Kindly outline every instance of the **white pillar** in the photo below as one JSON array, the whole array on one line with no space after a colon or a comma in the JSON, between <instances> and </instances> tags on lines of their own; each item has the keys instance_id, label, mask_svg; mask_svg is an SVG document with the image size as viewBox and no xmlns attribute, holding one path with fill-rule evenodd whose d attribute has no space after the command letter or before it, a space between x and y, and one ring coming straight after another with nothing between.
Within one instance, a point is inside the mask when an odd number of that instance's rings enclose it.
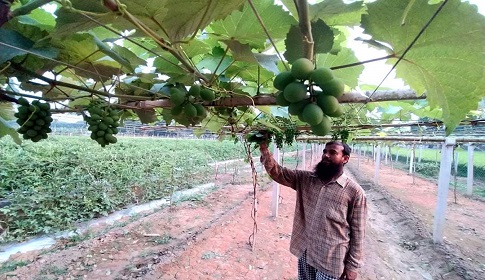
<instances>
[{"instance_id":1,"label":"white pillar","mask_svg":"<svg viewBox=\"0 0 485 280\"><path fill-rule=\"evenodd\" d=\"M443 240L443 236L445 220L445 215L447 203L449 185L451 176L450 171L451 171L453 154L454 146L456 143L456 139L447 137L445 138L445 142L442 146L441 160L440 167L439 175L438 188L437 200L434 218L433 231L433 241L436 243L441 243Z\"/></svg>"},{"instance_id":2,"label":"white pillar","mask_svg":"<svg viewBox=\"0 0 485 280\"><path fill-rule=\"evenodd\" d=\"M415 146L413 143L410 153L409 170L409 174L413 174L414 172L414 168L415 152Z\"/></svg>"},{"instance_id":3,"label":"white pillar","mask_svg":"<svg viewBox=\"0 0 485 280\"><path fill-rule=\"evenodd\" d=\"M280 192L280 187L278 183L274 181L273 180L272 189L272 202L271 206L272 212L272 216L276 218L278 215L278 209L279 205L278 204ZM278 147L274 143L273 147L274 151L273 155L275 160L279 163L280 163L280 155Z\"/></svg>"},{"instance_id":4,"label":"white pillar","mask_svg":"<svg viewBox=\"0 0 485 280\"><path fill-rule=\"evenodd\" d=\"M378 185L379 183L379 172L381 156L381 145L379 144L377 144L376 149L376 157L375 168L374 181L375 185Z\"/></svg>"},{"instance_id":5,"label":"white pillar","mask_svg":"<svg viewBox=\"0 0 485 280\"><path fill-rule=\"evenodd\" d=\"M385 163L387 166L388 162L389 152L389 148L386 144L385 149L385 158L384 156L385 160Z\"/></svg>"},{"instance_id":6,"label":"white pillar","mask_svg":"<svg viewBox=\"0 0 485 280\"><path fill-rule=\"evenodd\" d=\"M474 171L474 148L473 143L469 143L468 148L468 156L467 175L467 195L469 195L471 196L473 192L473 187L474 177L473 179Z\"/></svg>"},{"instance_id":7,"label":"white pillar","mask_svg":"<svg viewBox=\"0 0 485 280\"><path fill-rule=\"evenodd\" d=\"M454 170L454 175L457 176L458 176L458 169L459 159L459 155L458 151L455 151L455 155Z\"/></svg>"},{"instance_id":8,"label":"white pillar","mask_svg":"<svg viewBox=\"0 0 485 280\"><path fill-rule=\"evenodd\" d=\"M419 149L418 162L421 163L422 159L422 157L423 145L419 145Z\"/></svg>"}]
</instances>

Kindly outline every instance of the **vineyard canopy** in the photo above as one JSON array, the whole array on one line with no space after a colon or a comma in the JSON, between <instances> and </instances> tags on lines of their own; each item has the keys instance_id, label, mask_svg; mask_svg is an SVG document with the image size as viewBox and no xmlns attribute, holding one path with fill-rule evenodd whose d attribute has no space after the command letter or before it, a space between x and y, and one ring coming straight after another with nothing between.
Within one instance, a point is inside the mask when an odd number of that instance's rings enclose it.
<instances>
[{"instance_id":1,"label":"vineyard canopy","mask_svg":"<svg viewBox=\"0 0 485 280\"><path fill-rule=\"evenodd\" d=\"M234 132L247 132L256 127L280 128L282 122L303 124L297 117L289 115L286 107L276 106L273 82L276 75L289 69L296 59L304 57L312 60L317 67L329 67L345 84L345 93L341 98L345 114L333 120L333 124L343 126L361 124L389 123L397 119L405 121L415 117L443 121L448 135L463 121L481 117L476 111L485 91L485 18L473 4L456 0L379 0L369 3L360 1L324 0L311 4L304 0L291 1L257 0L105 0L101 1L69 0L56 1L42 0L8 0L0 2L0 137L10 135L19 143L20 139L12 122L18 97L39 98L50 103L53 113L75 112L84 115L91 100L105 100L114 108L122 110L121 119L138 118L143 124L164 121L169 124L175 121L186 126L200 124L199 130L218 132L229 127ZM386 99L386 89L359 79L366 63L380 60L395 66L396 74L411 88L403 96L392 94ZM172 111L171 96L174 89L187 90L194 84L215 92L215 100L205 100L193 97L186 102L202 105L208 112L196 120L183 114L192 114L192 107L177 116ZM355 39L350 36L357 27L363 30L362 42L373 48L382 50L387 54L368 61L360 61L346 42ZM383 103L371 103L376 95L382 100L403 100Z\"/></svg>"}]
</instances>

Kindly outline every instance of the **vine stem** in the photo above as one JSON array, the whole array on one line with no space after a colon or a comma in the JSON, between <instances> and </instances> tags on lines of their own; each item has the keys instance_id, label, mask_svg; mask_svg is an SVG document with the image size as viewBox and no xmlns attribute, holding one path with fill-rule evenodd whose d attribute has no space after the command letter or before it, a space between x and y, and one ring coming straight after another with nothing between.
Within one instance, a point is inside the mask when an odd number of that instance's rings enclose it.
<instances>
[{"instance_id":1,"label":"vine stem","mask_svg":"<svg viewBox=\"0 0 485 280\"><path fill-rule=\"evenodd\" d=\"M294 2L297 4L297 8L299 20L299 28L302 33L303 37L302 39L304 52L303 56L312 61L314 56L314 43L312 33L310 20L309 15L309 6L307 0L298 0Z\"/></svg>"},{"instance_id":2,"label":"vine stem","mask_svg":"<svg viewBox=\"0 0 485 280\"><path fill-rule=\"evenodd\" d=\"M253 201L252 208L251 217L253 220L253 228L252 233L249 237L249 243L251 247L252 251L256 250L255 249L255 242L256 242L255 238L257 231L257 206L258 202L257 197L257 184L258 186L257 177L257 173L252 156L251 148L251 144L245 139L244 140L244 146L247 157L250 164L252 173L253 195Z\"/></svg>"},{"instance_id":3,"label":"vine stem","mask_svg":"<svg viewBox=\"0 0 485 280\"><path fill-rule=\"evenodd\" d=\"M23 5L16 9L12 11L12 17L14 17L27 14L36 9L44 5L54 1L55 0L33 0L35 1L31 1L24 5Z\"/></svg>"}]
</instances>

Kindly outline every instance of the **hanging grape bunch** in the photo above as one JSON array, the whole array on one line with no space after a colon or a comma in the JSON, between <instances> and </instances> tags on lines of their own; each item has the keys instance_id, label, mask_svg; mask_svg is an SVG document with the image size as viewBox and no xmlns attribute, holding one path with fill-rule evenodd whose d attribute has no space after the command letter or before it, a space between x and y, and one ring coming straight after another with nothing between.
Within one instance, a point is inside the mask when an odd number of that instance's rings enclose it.
<instances>
[{"instance_id":1,"label":"hanging grape bunch","mask_svg":"<svg viewBox=\"0 0 485 280\"><path fill-rule=\"evenodd\" d=\"M17 122L20 126L18 133L22 134L24 139L29 139L34 142L37 142L43 139L48 139L48 133L52 132L50 125L53 120L51 116L50 108L50 104L41 102L37 100L32 101L31 105L28 100L22 97L17 100L19 105L18 110L13 116L18 117Z\"/></svg>"},{"instance_id":2,"label":"hanging grape bunch","mask_svg":"<svg viewBox=\"0 0 485 280\"><path fill-rule=\"evenodd\" d=\"M91 139L96 140L103 148L107 145L116 143L118 139L114 136L118 133L119 122L120 117L118 111L110 107L103 103L97 102L92 102L88 108L89 116L83 117L89 126L87 130L91 131Z\"/></svg>"},{"instance_id":3,"label":"hanging grape bunch","mask_svg":"<svg viewBox=\"0 0 485 280\"><path fill-rule=\"evenodd\" d=\"M330 117L337 117L343 115L343 110L337 98L341 96L344 92L344 83L339 79L334 76L331 69L323 67L316 69L311 61L305 58L301 58L294 61L290 71L282 72L276 76L273 82L274 87L279 90L276 96L276 103L281 106L288 106L288 112L292 115L298 116L300 120L309 124L312 130L315 135L324 136L330 133L331 125Z\"/></svg>"},{"instance_id":4,"label":"hanging grape bunch","mask_svg":"<svg viewBox=\"0 0 485 280\"><path fill-rule=\"evenodd\" d=\"M215 98L215 93L211 89L205 88L201 88L199 85L193 84L187 92L179 88L174 88L176 87L170 89L170 100L173 107L171 109L171 113L174 119L179 123L186 125L190 124L192 125L199 124L207 115L207 110L200 103L196 103L197 100L201 100L209 102L213 101Z\"/></svg>"}]
</instances>

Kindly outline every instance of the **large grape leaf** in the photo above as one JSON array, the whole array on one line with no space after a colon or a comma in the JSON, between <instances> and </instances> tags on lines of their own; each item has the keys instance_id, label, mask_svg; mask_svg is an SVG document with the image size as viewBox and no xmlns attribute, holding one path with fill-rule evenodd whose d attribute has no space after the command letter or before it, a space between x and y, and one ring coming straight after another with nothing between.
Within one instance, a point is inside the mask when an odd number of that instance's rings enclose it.
<instances>
[{"instance_id":1,"label":"large grape leaf","mask_svg":"<svg viewBox=\"0 0 485 280\"><path fill-rule=\"evenodd\" d=\"M223 39L231 39L236 40L244 44L248 44L254 48L262 49L264 46L268 37L263 28L249 5L245 5L243 11L236 11L223 20L212 23L210 27L213 32ZM280 40L284 38L289 29L292 24L296 24L296 22L281 6L275 5L273 0L261 0L253 2L259 15L262 19L263 23L273 40Z\"/></svg>"},{"instance_id":2,"label":"large grape leaf","mask_svg":"<svg viewBox=\"0 0 485 280\"><path fill-rule=\"evenodd\" d=\"M171 41L178 41L202 29L214 20L222 19L235 10L239 9L245 1L243 0L213 0L209 1L203 0L121 0L120 3L126 6L126 10L148 27L154 31L160 36L167 38ZM95 19L105 24L109 24L120 30L131 29L135 27L122 17L115 13L109 13L108 9L101 5L99 1L71 0L72 6L77 9L87 11L98 14ZM88 30L99 25L86 17L69 9L61 8L56 12L57 20L57 31L60 33L71 33L77 31Z\"/></svg>"},{"instance_id":3,"label":"large grape leaf","mask_svg":"<svg viewBox=\"0 0 485 280\"><path fill-rule=\"evenodd\" d=\"M450 0L396 68L397 76L401 78L417 92L422 93L426 91L427 98L431 106L437 106L443 109L443 121L446 126L446 134L450 134L469 111L476 108L485 91L485 17L477 12L471 4L457 0ZM366 33L372 35L375 40L389 43L398 55L402 55L404 51L437 9L439 5L429 5L424 1L415 1L407 13L403 13L408 6L410 0L387 0L368 4L368 15L364 15L362 23ZM395 59L388 62L394 63Z\"/></svg>"},{"instance_id":4,"label":"large grape leaf","mask_svg":"<svg viewBox=\"0 0 485 280\"><path fill-rule=\"evenodd\" d=\"M354 53L352 49L346 48L342 48L336 55L332 54L318 54L316 58L316 63L317 67L332 67L344 65L357 62L358 60ZM357 87L358 83L358 79L364 69L364 65L359 65L355 66L343 68L334 70L334 75L343 80L345 84L352 88Z\"/></svg>"},{"instance_id":5,"label":"large grape leaf","mask_svg":"<svg viewBox=\"0 0 485 280\"><path fill-rule=\"evenodd\" d=\"M360 23L362 14L366 13L366 9L362 1L357 1L349 4L345 4L342 0L326 0L311 6L310 11L310 17L312 20L321 19L325 21L325 23L331 26L340 25L349 25L347 26L357 25Z\"/></svg>"},{"instance_id":6,"label":"large grape leaf","mask_svg":"<svg viewBox=\"0 0 485 280\"><path fill-rule=\"evenodd\" d=\"M332 29L326 24L322 20L318 20L311 23L311 30L313 38L314 44L314 54L322 53L326 53L331 51L334 44L334 33ZM298 25L293 25L290 29L285 40L286 48L286 52L283 54L290 64L297 59L303 57L305 57L304 52L304 42L303 35Z\"/></svg>"},{"instance_id":7,"label":"large grape leaf","mask_svg":"<svg viewBox=\"0 0 485 280\"><path fill-rule=\"evenodd\" d=\"M0 64L1 64L17 56L23 55L29 53L37 54L44 57L54 58L57 56L57 52L54 48L48 47L42 47L38 48L35 44L35 42L24 36L16 31L4 29L0 29L0 42L6 45L0 45Z\"/></svg>"}]
</instances>

